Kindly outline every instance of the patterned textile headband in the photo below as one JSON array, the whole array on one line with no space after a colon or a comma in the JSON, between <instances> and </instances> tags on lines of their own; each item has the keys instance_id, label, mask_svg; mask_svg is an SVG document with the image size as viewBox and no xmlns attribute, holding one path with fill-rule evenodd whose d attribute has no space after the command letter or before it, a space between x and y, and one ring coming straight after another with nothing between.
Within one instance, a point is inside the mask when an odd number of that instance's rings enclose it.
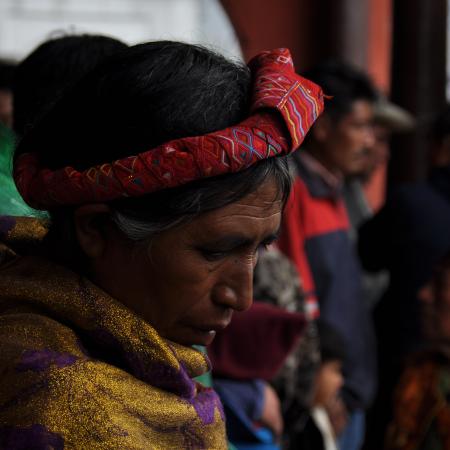
<instances>
[{"instance_id":1,"label":"patterned textile headband","mask_svg":"<svg viewBox=\"0 0 450 450\"><path fill-rule=\"evenodd\" d=\"M37 209L49 209L56 206L106 202L125 197L136 197L167 188L175 187L203 178L241 171L263 159L289 154L298 148L311 126L324 109L323 92L320 87L296 74L289 50L278 49L264 52L252 59L249 64L253 79L253 93L250 116L242 122L228 128L201 136L182 138L168 142L139 154L79 171L71 167L53 170L41 167L37 154L29 153L19 156L15 165L14 177L18 190L29 205Z\"/></svg>"}]
</instances>

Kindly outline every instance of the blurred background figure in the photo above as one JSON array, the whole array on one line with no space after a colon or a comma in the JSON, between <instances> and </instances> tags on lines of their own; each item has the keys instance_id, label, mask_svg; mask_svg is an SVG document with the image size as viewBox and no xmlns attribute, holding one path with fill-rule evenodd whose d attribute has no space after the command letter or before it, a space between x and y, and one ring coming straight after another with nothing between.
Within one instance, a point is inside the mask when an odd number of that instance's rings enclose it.
<instances>
[{"instance_id":1,"label":"blurred background figure","mask_svg":"<svg viewBox=\"0 0 450 450\"><path fill-rule=\"evenodd\" d=\"M12 62L0 60L0 215L29 215L32 211L22 200L12 179L11 173L12 169L12 157L14 149L15 139L11 128L13 120L13 82L16 64Z\"/></svg>"},{"instance_id":2,"label":"blurred background figure","mask_svg":"<svg viewBox=\"0 0 450 450\"><path fill-rule=\"evenodd\" d=\"M386 450L404 450L418 448L425 450L444 449L450 448L450 253L447 254L437 267L431 280L419 293L424 311L422 324L426 333L426 349L410 357L396 390L394 401L394 412L393 419L388 429L386 445Z\"/></svg>"},{"instance_id":3,"label":"blurred background figure","mask_svg":"<svg viewBox=\"0 0 450 450\"><path fill-rule=\"evenodd\" d=\"M375 208L370 204L365 191L365 186L369 183L379 170L385 170L391 156L390 142L393 134L404 133L412 130L415 123L413 116L408 112L379 95L374 107L374 111L372 128L373 128L374 141L372 145L366 148L366 158L364 166L359 173L353 174L346 178L344 186L344 197L351 225L351 231L352 239L357 240L357 229L374 214L381 205L377 205Z\"/></svg>"},{"instance_id":4,"label":"blurred background figure","mask_svg":"<svg viewBox=\"0 0 450 450\"><path fill-rule=\"evenodd\" d=\"M386 187L383 180L391 154L390 145L391 138L393 134L408 132L413 129L415 122L411 114L379 95L374 107L373 126L374 141L372 146L366 148L366 160L363 168L360 173L350 175L344 180L343 194L350 223L350 237L356 248L358 241L358 229L375 214L375 209L379 209L383 204L371 205L365 188L375 179L381 179L380 190ZM368 309L372 310L387 289L389 282L389 274L387 270L381 270L377 272L362 271L362 279L363 298Z\"/></svg>"},{"instance_id":5,"label":"blurred background figure","mask_svg":"<svg viewBox=\"0 0 450 450\"><path fill-rule=\"evenodd\" d=\"M256 301L248 311L235 315L229 327L217 333L215 340L207 349L213 368L213 385L218 392L224 405L227 418L227 432L230 440L238 449L273 450L280 448L278 443L283 442L283 448L297 448L290 443L295 430L295 424L289 415L285 415L287 401L292 401L292 397L287 398L283 387L278 396L271 384L276 388L281 384L276 381L286 370L287 359L302 346L306 322L304 314L288 311L284 308L263 302ZM302 370L302 366L297 365L297 370ZM284 423L285 416L287 421L285 430ZM287 389L294 387L288 384Z\"/></svg>"},{"instance_id":6,"label":"blurred background figure","mask_svg":"<svg viewBox=\"0 0 450 450\"><path fill-rule=\"evenodd\" d=\"M312 403L304 429L297 437L296 441L292 443L292 448L307 450L337 450L336 436L328 415L327 410L331 404L339 400L339 392L343 385L344 381L342 370L345 359L345 343L342 338L336 330L325 322L319 320L318 329L320 344L320 349L321 363L315 376Z\"/></svg>"},{"instance_id":7,"label":"blurred background figure","mask_svg":"<svg viewBox=\"0 0 450 450\"><path fill-rule=\"evenodd\" d=\"M367 270L377 271L383 268L389 272L390 282L387 290L376 307L374 313L377 334L380 384L377 400L373 409L368 444L374 446L368 448L379 448L380 440L391 414L390 407L393 389L396 384L406 357L421 347L424 341L421 331L421 309L419 297L419 291L431 276L433 268L442 257L450 246L450 166L446 164L446 141L450 133L450 116L447 109L438 116L431 128L430 157L431 164L429 177L427 182L403 184L393 191L385 205L375 216L360 229L359 249L363 263ZM443 165L434 165L437 161Z\"/></svg>"},{"instance_id":8,"label":"blurred background figure","mask_svg":"<svg viewBox=\"0 0 450 450\"><path fill-rule=\"evenodd\" d=\"M293 449L297 448L298 435L303 433L312 405L314 388L313 387L320 361L319 340L316 321L307 304L302 282L294 264L275 246L270 246L267 250L260 252L254 275L254 297L259 301L268 303L290 312L303 314L305 325L301 339L293 350L288 356L282 367L271 381L279 397L285 425L283 436L283 449Z\"/></svg>"},{"instance_id":9,"label":"blurred background figure","mask_svg":"<svg viewBox=\"0 0 450 450\"><path fill-rule=\"evenodd\" d=\"M0 60L0 124L10 128L12 124L12 106L13 102L12 97L12 87L15 65L12 61Z\"/></svg>"},{"instance_id":10,"label":"blurred background figure","mask_svg":"<svg viewBox=\"0 0 450 450\"><path fill-rule=\"evenodd\" d=\"M365 412L372 402L376 387L376 369L375 346L372 322L363 298L361 273L359 263L349 235L350 226L342 192L345 178L358 175L364 170L369 149L375 144L372 126L376 91L369 79L364 73L344 63L328 62L306 72L305 76L323 87L324 92L333 97L326 104L325 111L312 128L301 152L292 161L295 172L293 189L284 214L279 247L295 264L302 280L307 301L311 306L317 296L321 317L341 334L346 346L347 356L343 369L345 382L341 394L341 401L333 403L333 411L329 410L335 424L345 424L338 431L341 447L350 450L360 448L364 439L365 427Z\"/></svg>"},{"instance_id":11,"label":"blurred background figure","mask_svg":"<svg viewBox=\"0 0 450 450\"><path fill-rule=\"evenodd\" d=\"M0 191L0 214L8 215L29 216L42 215L25 204L19 194L12 179L12 157L15 141L25 134L53 106L66 90L70 89L81 77L110 55L126 47L124 43L112 38L98 35L68 35L48 40L37 47L30 55L17 65L14 72L14 78L10 80L10 95L13 107L10 112L11 116L9 122L15 133L15 138L11 129L6 127L0 128L0 180L2 187Z\"/></svg>"},{"instance_id":12,"label":"blurred background figure","mask_svg":"<svg viewBox=\"0 0 450 450\"><path fill-rule=\"evenodd\" d=\"M14 130L19 137L23 136L32 126L50 110L66 90L70 89L78 80L106 58L127 47L124 43L114 38L105 36L85 34L79 35L72 34L50 39L41 44L35 49L18 65L15 73L13 89L14 97Z\"/></svg>"}]
</instances>

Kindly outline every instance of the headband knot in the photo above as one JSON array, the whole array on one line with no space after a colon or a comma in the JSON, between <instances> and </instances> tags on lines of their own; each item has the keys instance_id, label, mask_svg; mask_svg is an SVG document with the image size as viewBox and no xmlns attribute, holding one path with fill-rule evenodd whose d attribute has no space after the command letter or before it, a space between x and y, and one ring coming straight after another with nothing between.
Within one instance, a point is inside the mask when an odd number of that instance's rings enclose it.
<instances>
[{"instance_id":1,"label":"headband knot","mask_svg":"<svg viewBox=\"0 0 450 450\"><path fill-rule=\"evenodd\" d=\"M27 153L18 157L15 166L14 177L19 191L26 202L35 209L49 209L59 206L111 201L119 198L140 196L163 189L175 187L203 178L241 171L261 160L276 156L287 155L299 147L308 131L324 108L323 95L320 87L296 74L289 49L279 49L260 53L248 63L252 73L253 89L250 116L237 125L201 136L182 138L165 143L136 155L94 166L82 171L69 167L53 170L41 167L37 153Z\"/></svg>"}]
</instances>

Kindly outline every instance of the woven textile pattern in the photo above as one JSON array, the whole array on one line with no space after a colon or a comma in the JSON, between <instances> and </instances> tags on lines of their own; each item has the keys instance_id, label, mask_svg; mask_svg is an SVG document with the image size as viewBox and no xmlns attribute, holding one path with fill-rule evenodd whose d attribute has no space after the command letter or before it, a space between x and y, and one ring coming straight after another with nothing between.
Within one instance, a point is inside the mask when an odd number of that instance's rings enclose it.
<instances>
[{"instance_id":1,"label":"woven textile pattern","mask_svg":"<svg viewBox=\"0 0 450 450\"><path fill-rule=\"evenodd\" d=\"M15 180L20 193L29 205L39 209L47 209L55 206L107 201L130 196L135 197L163 189L179 186L199 179L243 170L263 159L288 154L298 148L309 129L323 109L323 95L320 87L296 74L289 51L285 48L261 53L250 62L254 83L251 116L236 126L202 136L182 138L166 143L137 155L96 166L80 172L70 166L54 171L40 167L37 155L32 152L19 156L15 169Z\"/></svg>"},{"instance_id":2,"label":"woven textile pattern","mask_svg":"<svg viewBox=\"0 0 450 450\"><path fill-rule=\"evenodd\" d=\"M0 387L0 449L16 450L25 449L135 450L150 449L206 449L223 450L227 448L222 406L215 392L195 382L193 378L206 373L210 368L209 359L199 351L166 340L144 320L82 276L44 257L31 255L20 257L12 247L38 246L45 234L45 225L33 219L0 217L0 372L2 376Z\"/></svg>"}]
</instances>

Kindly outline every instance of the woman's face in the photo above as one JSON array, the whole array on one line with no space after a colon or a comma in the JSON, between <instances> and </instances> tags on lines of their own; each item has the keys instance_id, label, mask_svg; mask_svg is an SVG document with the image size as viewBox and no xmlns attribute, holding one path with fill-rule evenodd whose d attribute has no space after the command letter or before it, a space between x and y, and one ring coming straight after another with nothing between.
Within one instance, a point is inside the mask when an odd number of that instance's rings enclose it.
<instances>
[{"instance_id":1,"label":"woman's face","mask_svg":"<svg viewBox=\"0 0 450 450\"><path fill-rule=\"evenodd\" d=\"M126 239L116 230L109 229L101 257L93 260L92 279L103 289L149 322L163 337L185 345L199 344L206 345L212 342L216 332L229 324L233 311L243 311L251 305L253 298L252 288L254 267L259 249L275 240L280 225L282 204L277 193L275 181L269 180L254 192L234 203L220 209L201 215L189 223L166 231L154 238L150 245L135 244Z\"/></svg>"}]
</instances>

